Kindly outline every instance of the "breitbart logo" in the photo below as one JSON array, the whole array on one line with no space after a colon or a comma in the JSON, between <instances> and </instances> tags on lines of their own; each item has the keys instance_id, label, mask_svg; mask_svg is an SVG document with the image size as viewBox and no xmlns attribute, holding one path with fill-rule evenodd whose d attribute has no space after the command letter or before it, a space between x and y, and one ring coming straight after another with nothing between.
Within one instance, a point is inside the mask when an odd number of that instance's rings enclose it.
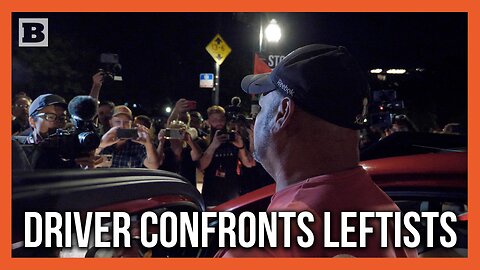
<instances>
[{"instance_id":1,"label":"breitbart logo","mask_svg":"<svg viewBox=\"0 0 480 270\"><path fill-rule=\"evenodd\" d=\"M19 18L19 47L48 47L48 18Z\"/></svg>"}]
</instances>

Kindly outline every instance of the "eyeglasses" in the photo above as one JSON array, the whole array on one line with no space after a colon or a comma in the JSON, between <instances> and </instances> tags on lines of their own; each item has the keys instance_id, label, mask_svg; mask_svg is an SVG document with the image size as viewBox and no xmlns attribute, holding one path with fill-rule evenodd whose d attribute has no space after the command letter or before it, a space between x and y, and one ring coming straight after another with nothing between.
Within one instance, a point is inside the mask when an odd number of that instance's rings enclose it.
<instances>
[{"instance_id":1,"label":"eyeglasses","mask_svg":"<svg viewBox=\"0 0 480 270\"><path fill-rule=\"evenodd\" d=\"M46 120L47 121L52 122L57 121L62 122L66 122L67 120L67 116L65 115L57 115L53 113L39 113L34 116L40 117Z\"/></svg>"},{"instance_id":2,"label":"eyeglasses","mask_svg":"<svg viewBox=\"0 0 480 270\"><path fill-rule=\"evenodd\" d=\"M17 108L27 108L27 110L30 106L31 105L25 104L15 104L14 106Z\"/></svg>"}]
</instances>

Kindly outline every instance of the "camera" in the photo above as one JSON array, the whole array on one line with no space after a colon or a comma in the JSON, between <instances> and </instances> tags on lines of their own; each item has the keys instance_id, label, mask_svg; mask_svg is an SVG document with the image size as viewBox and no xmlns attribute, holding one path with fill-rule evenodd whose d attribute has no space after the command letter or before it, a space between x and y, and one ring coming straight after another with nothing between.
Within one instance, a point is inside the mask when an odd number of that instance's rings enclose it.
<instances>
[{"instance_id":1,"label":"camera","mask_svg":"<svg viewBox=\"0 0 480 270\"><path fill-rule=\"evenodd\" d=\"M247 130L250 129L251 125L254 124L255 119L246 117L244 115L240 114L239 114L228 122L227 125L227 129L232 129L236 130L243 139L247 139L249 138L249 134Z\"/></svg>"},{"instance_id":2,"label":"camera","mask_svg":"<svg viewBox=\"0 0 480 270\"><path fill-rule=\"evenodd\" d=\"M43 143L47 144L50 147L54 147L61 158L67 160L74 159L80 157L84 157L89 155L91 151L95 150L100 144L100 138L94 130L73 128L68 130L64 129L57 129L55 133L49 136Z\"/></svg>"},{"instance_id":3,"label":"camera","mask_svg":"<svg viewBox=\"0 0 480 270\"><path fill-rule=\"evenodd\" d=\"M188 103L188 108L191 112L191 110L195 110L197 107L197 102L192 100L189 100Z\"/></svg>"},{"instance_id":4,"label":"camera","mask_svg":"<svg viewBox=\"0 0 480 270\"><path fill-rule=\"evenodd\" d=\"M73 127L66 129L58 129L41 143L43 146L54 149L62 159L68 160L77 158L87 156L100 145L100 138L96 131L96 127L93 121L93 119L97 112L97 104L96 100L89 96L78 96L73 98L68 105L68 110L71 116Z\"/></svg>"},{"instance_id":5,"label":"camera","mask_svg":"<svg viewBox=\"0 0 480 270\"><path fill-rule=\"evenodd\" d=\"M227 141L231 142L229 141L235 141L235 137L236 133L235 131L228 131L224 130L220 132L219 131L219 135L223 135L224 134L228 135L227 140Z\"/></svg>"},{"instance_id":6,"label":"camera","mask_svg":"<svg viewBox=\"0 0 480 270\"><path fill-rule=\"evenodd\" d=\"M236 132L232 131L231 132L227 132L228 137L228 141L235 141L235 138Z\"/></svg>"},{"instance_id":7,"label":"camera","mask_svg":"<svg viewBox=\"0 0 480 270\"><path fill-rule=\"evenodd\" d=\"M99 68L98 71L103 73L103 83L110 83L114 81L122 81L121 70L121 65L119 61L119 57L118 54L106 53L102 53L100 57L101 68Z\"/></svg>"}]
</instances>

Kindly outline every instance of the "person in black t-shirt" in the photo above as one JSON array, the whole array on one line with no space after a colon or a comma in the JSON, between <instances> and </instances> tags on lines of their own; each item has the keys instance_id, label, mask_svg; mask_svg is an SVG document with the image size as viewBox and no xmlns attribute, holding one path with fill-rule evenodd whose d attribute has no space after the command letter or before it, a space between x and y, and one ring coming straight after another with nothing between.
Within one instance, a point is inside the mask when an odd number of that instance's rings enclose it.
<instances>
[{"instance_id":1,"label":"person in black t-shirt","mask_svg":"<svg viewBox=\"0 0 480 270\"><path fill-rule=\"evenodd\" d=\"M209 138L204 143L204 153L199 162L199 169L204 171L204 179L202 191L206 206L212 206L217 205L234 198L240 194L239 179L237 169L239 160L244 166L249 167L253 166L254 162L253 158L250 152L246 149L245 144L240 135L236 131L234 140L229 141L229 136L225 129L226 123L225 110L220 106L214 105L207 110L208 117L207 121L211 128L211 132Z\"/></svg>"}]
</instances>

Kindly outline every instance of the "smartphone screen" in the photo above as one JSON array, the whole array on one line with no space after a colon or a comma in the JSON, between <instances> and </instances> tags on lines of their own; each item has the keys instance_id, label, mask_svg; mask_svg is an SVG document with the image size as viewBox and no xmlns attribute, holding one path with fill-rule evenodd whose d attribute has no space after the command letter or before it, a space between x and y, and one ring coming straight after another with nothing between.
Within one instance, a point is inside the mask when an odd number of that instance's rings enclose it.
<instances>
[{"instance_id":1,"label":"smartphone screen","mask_svg":"<svg viewBox=\"0 0 480 270\"><path fill-rule=\"evenodd\" d=\"M169 140L175 139L178 140L183 140L184 136L184 130L179 129L175 129L167 128L165 131L165 138Z\"/></svg>"},{"instance_id":2,"label":"smartphone screen","mask_svg":"<svg viewBox=\"0 0 480 270\"><path fill-rule=\"evenodd\" d=\"M117 137L123 139L130 139L137 138L138 136L138 130L136 129L125 129L121 128L117 130Z\"/></svg>"}]
</instances>

